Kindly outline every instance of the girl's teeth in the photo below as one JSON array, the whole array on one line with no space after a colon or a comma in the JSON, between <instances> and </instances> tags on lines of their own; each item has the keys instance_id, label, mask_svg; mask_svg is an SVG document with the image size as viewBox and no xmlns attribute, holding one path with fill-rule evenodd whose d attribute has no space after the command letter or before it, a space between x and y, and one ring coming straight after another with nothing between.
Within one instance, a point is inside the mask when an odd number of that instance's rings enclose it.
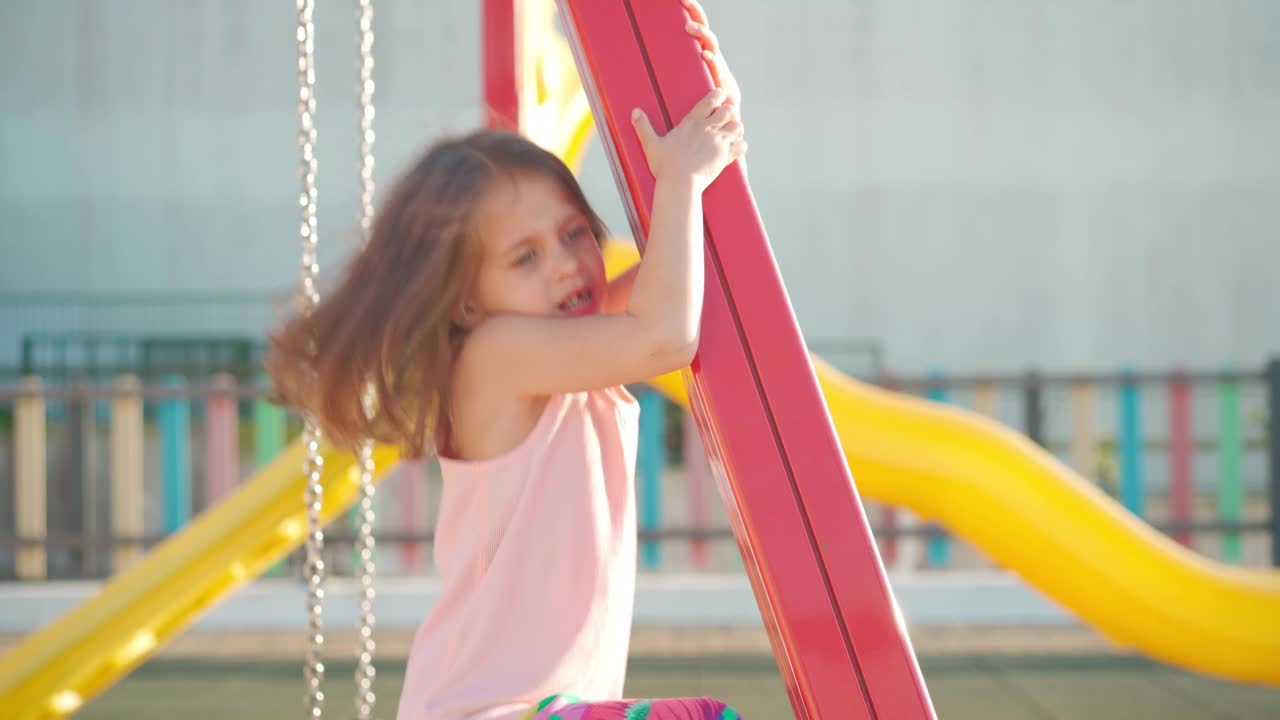
<instances>
[{"instance_id":1,"label":"girl's teeth","mask_svg":"<svg viewBox=\"0 0 1280 720\"><path fill-rule=\"evenodd\" d=\"M591 291L587 290L579 293L566 300L561 306L566 310L572 310L581 305L589 301L591 296Z\"/></svg>"},{"instance_id":2,"label":"girl's teeth","mask_svg":"<svg viewBox=\"0 0 1280 720\"><path fill-rule=\"evenodd\" d=\"M590 291L582 291L564 302L564 309L568 310L572 310L590 299Z\"/></svg>"}]
</instances>

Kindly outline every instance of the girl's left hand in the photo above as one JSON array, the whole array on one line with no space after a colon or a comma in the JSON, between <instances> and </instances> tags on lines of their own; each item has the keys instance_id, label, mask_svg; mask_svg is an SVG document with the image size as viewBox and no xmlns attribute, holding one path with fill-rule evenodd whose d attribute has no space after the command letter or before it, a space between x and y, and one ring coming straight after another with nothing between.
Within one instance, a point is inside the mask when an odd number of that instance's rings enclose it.
<instances>
[{"instance_id":1,"label":"girl's left hand","mask_svg":"<svg viewBox=\"0 0 1280 720\"><path fill-rule=\"evenodd\" d=\"M713 32L709 29L706 13L696 0L680 0L691 18L686 25L686 31L699 42L702 48L701 56L708 65L714 83L727 93L727 102L741 110L741 93L737 83L729 69L719 46L718 40Z\"/></svg>"}]
</instances>

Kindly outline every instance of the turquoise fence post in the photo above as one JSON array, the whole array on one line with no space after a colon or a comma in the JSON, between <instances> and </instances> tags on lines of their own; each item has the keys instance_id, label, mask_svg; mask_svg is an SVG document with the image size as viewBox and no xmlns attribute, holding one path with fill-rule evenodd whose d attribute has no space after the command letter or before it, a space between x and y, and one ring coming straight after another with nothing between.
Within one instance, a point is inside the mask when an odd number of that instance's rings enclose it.
<instances>
[{"instance_id":1,"label":"turquoise fence post","mask_svg":"<svg viewBox=\"0 0 1280 720\"><path fill-rule=\"evenodd\" d=\"M946 567L949 563L950 544L946 534L939 529L929 534L926 549L926 556L928 564L932 567ZM941 371L935 370L928 373L932 381L926 389L926 398L936 402L944 403L949 402L947 388L942 383L943 375Z\"/></svg>"},{"instance_id":2,"label":"turquoise fence post","mask_svg":"<svg viewBox=\"0 0 1280 720\"><path fill-rule=\"evenodd\" d=\"M1267 397L1267 458L1270 474L1269 501L1270 509L1271 559L1273 567L1280 567L1280 357L1273 357L1268 363L1266 369Z\"/></svg>"},{"instance_id":3,"label":"turquoise fence post","mask_svg":"<svg viewBox=\"0 0 1280 720\"><path fill-rule=\"evenodd\" d=\"M271 463L284 449L286 443L287 427L286 411L260 398L254 401L252 409L255 466L260 469Z\"/></svg>"},{"instance_id":4,"label":"turquoise fence post","mask_svg":"<svg viewBox=\"0 0 1280 720\"><path fill-rule=\"evenodd\" d=\"M173 533L186 525L190 518L191 508L191 485L190 400L183 396L165 397L158 405L159 428L161 439L161 458L163 509L163 529L166 534ZM170 375L163 379L164 388L178 392L186 391L186 380L182 376Z\"/></svg>"},{"instance_id":5,"label":"turquoise fence post","mask_svg":"<svg viewBox=\"0 0 1280 720\"><path fill-rule=\"evenodd\" d=\"M1241 522L1244 495L1241 474L1243 447L1243 434L1240 413L1240 382L1234 378L1234 370L1229 370L1227 374L1232 376L1221 381L1218 386L1218 455L1219 475L1217 493L1219 520L1225 525L1235 525ZM1238 563L1242 560L1242 540L1239 532L1228 531L1223 533L1221 543L1221 555L1223 562Z\"/></svg>"},{"instance_id":6,"label":"turquoise fence post","mask_svg":"<svg viewBox=\"0 0 1280 720\"><path fill-rule=\"evenodd\" d=\"M651 532L659 529L661 521L661 477L666 454L664 438L666 399L657 392L642 392L638 398L640 408L637 468L639 477L640 511L640 525L642 530ZM647 539L642 543L641 558L644 567L655 570L661 562L660 543L655 539Z\"/></svg>"},{"instance_id":7,"label":"turquoise fence post","mask_svg":"<svg viewBox=\"0 0 1280 720\"><path fill-rule=\"evenodd\" d=\"M1120 387L1120 416L1121 476L1120 488L1121 500L1125 507L1139 517L1144 517L1144 498L1142 468L1143 442L1140 406L1140 389L1133 371L1125 371L1125 378Z\"/></svg>"},{"instance_id":8,"label":"turquoise fence post","mask_svg":"<svg viewBox=\"0 0 1280 720\"><path fill-rule=\"evenodd\" d=\"M255 467L260 469L271 463L284 448L287 434L287 415L285 410L268 402L265 398L260 395L254 399L252 406L253 439ZM284 574L288 568L287 559L280 559L267 572L267 576L276 576ZM258 387L265 393L270 386L269 377L262 375L257 378Z\"/></svg>"}]
</instances>

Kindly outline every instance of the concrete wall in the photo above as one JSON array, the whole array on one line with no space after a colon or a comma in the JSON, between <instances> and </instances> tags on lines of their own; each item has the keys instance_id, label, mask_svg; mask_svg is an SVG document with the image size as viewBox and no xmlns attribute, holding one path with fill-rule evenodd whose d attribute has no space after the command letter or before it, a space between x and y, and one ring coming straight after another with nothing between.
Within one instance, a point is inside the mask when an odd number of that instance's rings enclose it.
<instances>
[{"instance_id":1,"label":"concrete wall","mask_svg":"<svg viewBox=\"0 0 1280 720\"><path fill-rule=\"evenodd\" d=\"M875 338L891 364L904 371L1082 367L1257 364L1279 350L1280 202L1280 5L1268 0L1021 1L818 0L802 3L706 0L716 28L744 88L754 188L802 326L811 338ZM287 290L297 275L297 128L292 4L234 0L28 1L0 4L0 366L14 364L17 336L23 331L73 329L257 333L276 311L264 297ZM383 185L432 137L479 121L479 3L378 0L378 176ZM351 248L356 207L354 14L348 5L322 5L318 13L322 262L332 268ZM597 149L583 174L589 191L616 230L627 229L608 170ZM217 292L165 308L107 305L99 295L194 290ZM43 293L95 292L81 302L51 307Z\"/></svg>"}]
</instances>

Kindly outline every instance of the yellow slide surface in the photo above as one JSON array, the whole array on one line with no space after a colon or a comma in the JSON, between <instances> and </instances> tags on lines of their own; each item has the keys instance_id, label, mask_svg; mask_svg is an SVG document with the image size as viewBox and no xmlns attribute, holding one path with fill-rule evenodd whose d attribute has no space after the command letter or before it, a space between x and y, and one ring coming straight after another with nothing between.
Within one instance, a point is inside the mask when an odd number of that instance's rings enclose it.
<instances>
[{"instance_id":1,"label":"yellow slide surface","mask_svg":"<svg viewBox=\"0 0 1280 720\"><path fill-rule=\"evenodd\" d=\"M232 495L196 518L191 525L156 547L136 565L111 579L96 596L30 636L0 659L0 714L8 720L65 717L124 675L222 599L262 573L305 540L303 446L297 441ZM324 454L322 521L329 522L358 500L359 481L353 456L329 451ZM375 466L381 474L398 460L395 452L387 447L375 449Z\"/></svg>"},{"instance_id":2,"label":"yellow slide surface","mask_svg":"<svg viewBox=\"0 0 1280 720\"><path fill-rule=\"evenodd\" d=\"M907 508L925 519L935 520L1120 645L1177 667L1238 681L1280 686L1280 572L1239 568L1215 563L1181 546L1148 525L1022 435L974 413L883 390L857 381L815 359L815 368L859 492L865 498ZM665 394L687 407L684 386L678 375L654 381Z\"/></svg>"}]
</instances>

